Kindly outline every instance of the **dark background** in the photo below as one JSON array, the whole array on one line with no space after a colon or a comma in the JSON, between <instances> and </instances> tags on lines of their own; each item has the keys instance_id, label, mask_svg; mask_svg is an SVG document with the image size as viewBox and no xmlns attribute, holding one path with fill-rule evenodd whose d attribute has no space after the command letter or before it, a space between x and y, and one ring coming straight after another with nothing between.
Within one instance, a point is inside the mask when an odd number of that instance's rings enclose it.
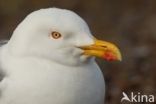
<instances>
[{"instance_id":1,"label":"dark background","mask_svg":"<svg viewBox=\"0 0 156 104\"><path fill-rule=\"evenodd\" d=\"M123 57L123 62L108 62L101 60L97 60L104 74L106 82L106 101L105 99L106 104L120 104L121 97L123 91L130 95L130 92L141 92L141 94L154 94L156 97L156 0L0 0L0 39L9 39L13 31L16 27L24 18L28 14L33 11L41 8L54 7L69 9L74 11L86 20L90 27L93 33L97 38L115 43L116 45L120 47ZM125 101L124 104L128 104Z\"/></svg>"}]
</instances>

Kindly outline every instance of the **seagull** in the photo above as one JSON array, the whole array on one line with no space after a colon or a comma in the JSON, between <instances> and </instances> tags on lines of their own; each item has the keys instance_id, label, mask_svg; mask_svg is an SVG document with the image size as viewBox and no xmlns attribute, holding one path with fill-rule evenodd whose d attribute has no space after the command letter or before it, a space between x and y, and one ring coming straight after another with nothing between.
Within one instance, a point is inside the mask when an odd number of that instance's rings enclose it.
<instances>
[{"instance_id":1,"label":"seagull","mask_svg":"<svg viewBox=\"0 0 156 104\"><path fill-rule=\"evenodd\" d=\"M121 61L121 55L118 47L112 43L96 39L92 34L86 22L79 16L75 13L69 10L56 8L45 8L33 12L28 15L17 27L14 31L9 41L0 46L0 104L104 104L105 88L104 78L100 69L96 62L94 57L98 57L110 61Z\"/></svg>"}]
</instances>

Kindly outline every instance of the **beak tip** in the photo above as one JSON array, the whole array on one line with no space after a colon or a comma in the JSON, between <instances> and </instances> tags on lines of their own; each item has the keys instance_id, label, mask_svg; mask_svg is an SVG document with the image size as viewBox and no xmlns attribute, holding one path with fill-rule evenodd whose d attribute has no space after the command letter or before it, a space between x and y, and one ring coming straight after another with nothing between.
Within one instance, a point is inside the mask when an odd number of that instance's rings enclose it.
<instances>
[{"instance_id":1,"label":"beak tip","mask_svg":"<svg viewBox=\"0 0 156 104\"><path fill-rule=\"evenodd\" d=\"M121 56L118 60L121 62L122 60Z\"/></svg>"},{"instance_id":2,"label":"beak tip","mask_svg":"<svg viewBox=\"0 0 156 104\"><path fill-rule=\"evenodd\" d=\"M118 60L121 61L122 61L122 56L120 51L118 51Z\"/></svg>"}]
</instances>

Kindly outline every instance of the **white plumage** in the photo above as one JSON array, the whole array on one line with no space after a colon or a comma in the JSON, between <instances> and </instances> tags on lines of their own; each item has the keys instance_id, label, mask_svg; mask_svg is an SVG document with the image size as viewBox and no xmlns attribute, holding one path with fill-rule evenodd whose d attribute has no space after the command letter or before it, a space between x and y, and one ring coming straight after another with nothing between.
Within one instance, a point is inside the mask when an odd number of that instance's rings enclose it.
<instances>
[{"instance_id":1,"label":"white plumage","mask_svg":"<svg viewBox=\"0 0 156 104\"><path fill-rule=\"evenodd\" d=\"M71 11L63 9L51 8L46 9L42 9L34 12L27 16L19 25L15 30L11 38L7 44L3 45L0 49L0 58L1 70L4 76L0 83L0 104L103 104L104 98L104 81L103 76L101 72L94 59L86 55L83 55L83 50L78 47L94 44L94 39L85 21L76 14ZM51 33L56 31L61 34L61 38L55 39L51 38Z\"/></svg>"}]
</instances>

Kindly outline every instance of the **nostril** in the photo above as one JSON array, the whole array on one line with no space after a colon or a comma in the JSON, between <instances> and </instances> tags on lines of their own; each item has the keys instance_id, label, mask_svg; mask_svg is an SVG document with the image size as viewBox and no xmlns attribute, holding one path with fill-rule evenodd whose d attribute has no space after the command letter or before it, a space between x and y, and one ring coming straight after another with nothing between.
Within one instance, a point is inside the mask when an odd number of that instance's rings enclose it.
<instances>
[{"instance_id":1,"label":"nostril","mask_svg":"<svg viewBox=\"0 0 156 104\"><path fill-rule=\"evenodd\" d=\"M101 46L106 49L107 49L107 46Z\"/></svg>"}]
</instances>

